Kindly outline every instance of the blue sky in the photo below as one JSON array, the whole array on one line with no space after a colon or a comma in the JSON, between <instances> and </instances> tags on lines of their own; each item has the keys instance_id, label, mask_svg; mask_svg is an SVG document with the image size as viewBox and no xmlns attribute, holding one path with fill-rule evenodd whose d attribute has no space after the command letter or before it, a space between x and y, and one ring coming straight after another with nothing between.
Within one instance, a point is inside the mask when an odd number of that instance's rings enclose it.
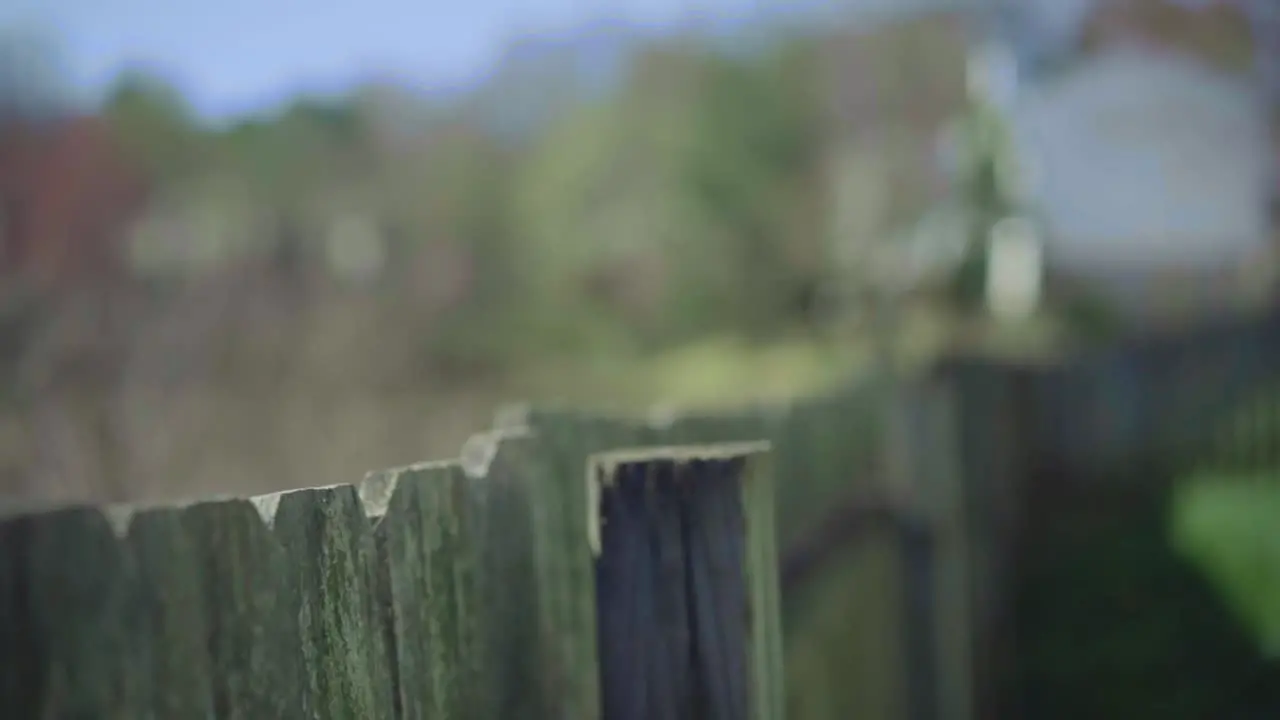
<instances>
[{"instance_id":1,"label":"blue sky","mask_svg":"<svg viewBox=\"0 0 1280 720\"><path fill-rule=\"evenodd\" d=\"M748 13L769 0L377 0L5 0L0 3L0 26L32 27L54 34L60 44L68 75L84 93L98 93L123 65L141 65L160 70L183 89L197 112L207 117L221 117L267 106L300 89L323 91L340 88L363 77L379 75L405 79L418 85L447 86L473 81L493 65L506 41L515 34L562 32L595 20L613 18L648 24L672 24L692 15Z\"/></svg>"}]
</instances>

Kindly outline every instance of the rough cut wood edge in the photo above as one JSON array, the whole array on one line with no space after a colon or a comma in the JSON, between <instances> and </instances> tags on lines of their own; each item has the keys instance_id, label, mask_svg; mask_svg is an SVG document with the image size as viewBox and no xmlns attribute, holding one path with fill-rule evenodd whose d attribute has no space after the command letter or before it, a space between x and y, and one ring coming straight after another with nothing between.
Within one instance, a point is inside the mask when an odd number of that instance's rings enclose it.
<instances>
[{"instance_id":1,"label":"rough cut wood edge","mask_svg":"<svg viewBox=\"0 0 1280 720\"><path fill-rule=\"evenodd\" d=\"M679 464L700 460L725 460L749 457L770 452L772 447L769 441L744 442L680 446L664 446L648 448L630 448L606 451L589 455L586 464L585 486L587 502L587 516L586 520L587 540L593 557L599 557L601 550L601 526L600 507L602 490L614 483L618 468L623 465L650 462L672 462Z\"/></svg>"}]
</instances>

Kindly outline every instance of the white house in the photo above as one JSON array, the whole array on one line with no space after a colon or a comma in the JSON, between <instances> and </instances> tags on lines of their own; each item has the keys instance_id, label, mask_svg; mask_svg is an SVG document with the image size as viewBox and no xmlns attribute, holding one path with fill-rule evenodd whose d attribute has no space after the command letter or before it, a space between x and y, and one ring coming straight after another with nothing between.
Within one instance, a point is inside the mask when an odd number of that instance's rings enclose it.
<instances>
[{"instance_id":1,"label":"white house","mask_svg":"<svg viewBox=\"0 0 1280 720\"><path fill-rule=\"evenodd\" d=\"M1046 265L1052 274L1083 283L1115 300L1120 308L1144 315L1218 308L1270 279L1249 272L1274 267L1270 259L1275 237L1268 210L1276 189L1277 154L1272 135L1272 109L1257 75L1221 70L1185 48L1144 35L1140 30L1130 33L1107 31L1105 41L1052 75L1022 80L1010 111L1017 150L1030 166L1030 200L1043 221ZM1096 6L1106 3L1054 0L1053 28L1060 34L1083 36L1085 27L1071 27L1070 22L1089 23L1089 12L1066 13L1066 5Z\"/></svg>"}]
</instances>

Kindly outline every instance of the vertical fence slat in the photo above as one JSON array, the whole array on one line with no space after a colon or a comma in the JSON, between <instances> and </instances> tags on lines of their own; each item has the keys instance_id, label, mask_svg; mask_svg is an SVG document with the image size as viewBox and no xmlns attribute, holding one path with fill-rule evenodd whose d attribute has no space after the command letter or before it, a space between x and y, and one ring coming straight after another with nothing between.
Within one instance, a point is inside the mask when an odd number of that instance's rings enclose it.
<instances>
[{"instance_id":1,"label":"vertical fence slat","mask_svg":"<svg viewBox=\"0 0 1280 720\"><path fill-rule=\"evenodd\" d=\"M362 483L361 494L368 512L377 519L376 534L380 565L378 576L387 653L390 659L396 717L409 719L469 717L468 710L476 700L476 682L468 653L473 619L466 556L471 550L465 529L462 471L456 463L435 463L373 473Z\"/></svg>"},{"instance_id":2,"label":"vertical fence slat","mask_svg":"<svg viewBox=\"0 0 1280 720\"><path fill-rule=\"evenodd\" d=\"M299 635L297 597L290 560L267 525L254 502L244 499L197 503L183 510L183 519L204 571L202 591L205 595L215 717L227 720L256 720L260 718L308 717L303 708L306 684L302 659L302 641Z\"/></svg>"},{"instance_id":3,"label":"vertical fence slat","mask_svg":"<svg viewBox=\"0 0 1280 720\"><path fill-rule=\"evenodd\" d=\"M646 466L622 468L614 490L602 494L602 552L597 562L596 592L602 714L607 720L636 720L680 718L680 706L690 695L690 644L685 620L683 562L677 561L678 578L669 578L670 556L682 554L678 512L674 528L662 526L663 511L657 506L672 504L670 482L648 477Z\"/></svg>"},{"instance_id":4,"label":"vertical fence slat","mask_svg":"<svg viewBox=\"0 0 1280 720\"><path fill-rule=\"evenodd\" d=\"M180 508L158 508L134 512L130 520L126 540L137 563L139 610L143 615L146 628L140 636L148 678L148 709L152 718L213 718L212 664L208 651L207 603L204 593L204 570Z\"/></svg>"},{"instance_id":5,"label":"vertical fence slat","mask_svg":"<svg viewBox=\"0 0 1280 720\"><path fill-rule=\"evenodd\" d=\"M914 717L966 720L972 716L972 631L973 615L967 502L961 483L953 387L943 380L930 378L914 386L902 397L915 450L911 458L911 472L916 478L920 504L918 516L908 518L903 529L904 555L907 561L908 629L907 645L912 654L912 713Z\"/></svg>"},{"instance_id":6,"label":"vertical fence slat","mask_svg":"<svg viewBox=\"0 0 1280 720\"><path fill-rule=\"evenodd\" d=\"M710 418L677 431L623 420L553 414L522 429L515 423L466 446L462 460L374 473L360 483L155 508L79 509L7 519L0 575L7 646L22 649L26 671L3 674L4 698L32 717L50 709L106 718L189 717L234 718L601 717L596 565L587 528L598 507L586 473L592 454L619 448L655 445L658 437L683 434L722 438L761 432L761 419L749 415L734 423ZM647 672L670 681L647 690L648 717L777 718L783 713L772 479L755 458L719 480L709 464L656 478L672 491L644 505L643 516L653 531L638 548L650 554L648 603L658 627ZM57 612L73 620L55 623Z\"/></svg>"},{"instance_id":7,"label":"vertical fence slat","mask_svg":"<svg viewBox=\"0 0 1280 720\"><path fill-rule=\"evenodd\" d=\"M854 384L828 395L722 413L683 414L664 409L650 413L650 422L623 422L613 418L566 412L524 411L520 414L548 453L563 468L554 475L577 483L584 454L625 447L729 442L765 438L774 443L778 481L776 497L779 543L784 547L824 520L834 502L849 502L851 494L876 493L878 474L872 462L879 435L866 384ZM836 551L831 567L784 599L791 662L786 665L791 708L817 720L857 717L898 717L901 703L898 636L902 602L898 590L896 539L876 530L869 538ZM542 523L564 529L559 518L578 515L580 507L570 511L553 502L537 510ZM555 610L573 606L556 600L547 612L567 623ZM558 556L549 561L554 565L564 560Z\"/></svg>"},{"instance_id":8,"label":"vertical fence slat","mask_svg":"<svg viewBox=\"0 0 1280 720\"><path fill-rule=\"evenodd\" d=\"M376 590L377 556L371 525L353 485L345 485L292 491L261 499L262 505L276 505L271 519L274 536L284 552L285 575L296 599L301 658L306 679L306 716L328 718L390 718L393 712L389 669Z\"/></svg>"},{"instance_id":9,"label":"vertical fence slat","mask_svg":"<svg viewBox=\"0 0 1280 720\"><path fill-rule=\"evenodd\" d=\"M601 707L597 654L596 610L594 600L594 566L586 528L589 507L587 477L588 455L605 450L646 444L652 434L645 427L614 419L585 417L570 413L530 413L529 424L536 440L527 464L539 595L541 646L545 649L544 670L549 684L548 695L556 704L552 716L588 720L600 719Z\"/></svg>"},{"instance_id":10,"label":"vertical fence slat","mask_svg":"<svg viewBox=\"0 0 1280 720\"><path fill-rule=\"evenodd\" d=\"M533 534L527 465L534 441L529 433L514 423L502 431L478 435L471 439L463 451L474 552L471 563L474 570L476 653L480 684L473 718L556 718L549 705L550 683L546 680L548 651L542 646L540 603L534 559Z\"/></svg>"},{"instance_id":11,"label":"vertical fence slat","mask_svg":"<svg viewBox=\"0 0 1280 720\"><path fill-rule=\"evenodd\" d=\"M0 700L6 716L25 718L64 717L87 717L121 720L146 716L145 679L134 660L142 649L136 642L140 621L135 595L136 577L129 552L102 511L94 508L71 508L40 514L0 519Z\"/></svg>"},{"instance_id":12,"label":"vertical fence slat","mask_svg":"<svg viewBox=\"0 0 1280 720\"><path fill-rule=\"evenodd\" d=\"M773 720L782 717L781 650L770 475L756 464L765 445L725 445L617 451L591 456L587 482L598 487L587 496L600 505L587 521L598 524L599 540L595 545L595 591L603 714L607 720L647 719L664 720Z\"/></svg>"},{"instance_id":13,"label":"vertical fence slat","mask_svg":"<svg viewBox=\"0 0 1280 720\"><path fill-rule=\"evenodd\" d=\"M752 607L769 604L767 598L749 599L748 577L757 569L747 567L755 558L748 558L744 501L741 475L743 460L729 461L694 461L685 467L687 500L683 509L693 606L693 625L697 632L698 661L695 675L708 687L699 716L713 720L731 720L750 717L747 708L752 699L747 665L751 612L768 612L767 607ZM754 717L772 717L765 707Z\"/></svg>"},{"instance_id":14,"label":"vertical fence slat","mask_svg":"<svg viewBox=\"0 0 1280 720\"><path fill-rule=\"evenodd\" d=\"M752 674L752 704L756 720L781 720L786 715L786 687L781 612L781 593L775 513L775 465L770 445L769 454L754 454L746 458L738 473L739 490L742 496L745 526L747 560L745 569L751 600L749 610Z\"/></svg>"},{"instance_id":15,"label":"vertical fence slat","mask_svg":"<svg viewBox=\"0 0 1280 720\"><path fill-rule=\"evenodd\" d=\"M951 600L938 595L934 536L928 523L912 519L902 523L899 529L903 567L904 621L903 643L906 649L906 684L908 695L906 702L906 715L911 720L940 720L940 712L938 686L938 636L936 618L936 606Z\"/></svg>"}]
</instances>

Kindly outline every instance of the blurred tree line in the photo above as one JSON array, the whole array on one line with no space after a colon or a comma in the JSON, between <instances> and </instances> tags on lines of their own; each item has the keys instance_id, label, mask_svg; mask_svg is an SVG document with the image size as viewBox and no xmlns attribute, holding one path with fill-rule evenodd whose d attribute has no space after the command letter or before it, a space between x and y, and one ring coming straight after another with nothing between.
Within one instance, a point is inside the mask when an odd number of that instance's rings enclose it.
<instances>
[{"instance_id":1,"label":"blurred tree line","mask_svg":"<svg viewBox=\"0 0 1280 720\"><path fill-rule=\"evenodd\" d=\"M483 327L488 342L541 343L573 352L630 338L661 344L716 330L755 335L777 331L802 318L796 299L818 280L821 208L818 153L823 134L812 41L788 40L761 52L736 56L695 45L660 45L643 50L622 79L602 96L565 104L553 118L515 137L491 129L467 105L440 109L407 129L377 96L297 100L272 117L250 119L216 132L194 125L176 93L154 77L124 77L103 108L125 137L170 188L201 181L216 171L248 188L247 194L269 207L285 226L315 227L329 197L342 196L376 224L392 255L412 254L426 245L446 246L467 261L473 280L450 313L460 326Z\"/></svg>"},{"instance_id":2,"label":"blurred tree line","mask_svg":"<svg viewBox=\"0 0 1280 720\"><path fill-rule=\"evenodd\" d=\"M54 228L65 238L30 237L53 265L109 238L119 263L87 263L112 277L109 302L85 290L30 299L1 251L0 441L0 485L42 495L120 497L225 486L229 478L273 477L280 485L316 483L308 468L327 467L334 482L368 467L450 452L504 400L550 396L599 404L679 401L720 402L806 391L848 373L866 354L848 342L826 343L833 320L850 318L840 286L852 282L844 248L887 240L936 200L934 140L963 101L964 31L956 14L926 13L871 24L830 21L751 27L749 42L720 28L659 32L620 25L591 26L566 36L520 38L483 82L466 89L424 90L375 76L341 95L299 95L256 115L217 121L202 118L162 66L126 69L100 98L76 97L53 42L14 30L0 42L0 229ZM116 191L111 155L124 155L145 179L106 216L90 195ZM28 180L57 201L9 202ZM84 217L74 223L29 217L49 213Z\"/></svg>"},{"instance_id":3,"label":"blurred tree line","mask_svg":"<svg viewBox=\"0 0 1280 720\"><path fill-rule=\"evenodd\" d=\"M101 113L160 188L131 244L138 266L165 277L179 277L265 254L323 267L344 245L370 241L378 286L442 284L453 288L433 294L449 306L433 329L464 362L553 350L578 353L607 348L658 349L712 333L766 340L793 333L819 320L832 274L832 238L832 153L865 123L869 131L884 128L886 107L908 115L924 96L956 97L961 46L950 16L869 32L841 27L771 33L766 42L736 43L694 32L652 37L612 26L583 33L577 43L524 47L485 84L459 96L435 97L392 84L371 82L343 97L299 97L273 112L216 127L196 119L178 89L157 72L124 72L101 103ZM864 116L832 109L840 86L869 87L873 101ZM921 165L919 147L931 147L937 124L915 123L913 164ZM373 230L354 240L333 233L344 218L357 218ZM851 43L879 47L841 65L832 49ZM598 70L604 50L624 56L607 78ZM527 106L538 97L555 97L554 107L533 112ZM910 37L911 42L886 41L884 31ZM913 48L907 64L898 48ZM865 164L883 170L883 157Z\"/></svg>"}]
</instances>

